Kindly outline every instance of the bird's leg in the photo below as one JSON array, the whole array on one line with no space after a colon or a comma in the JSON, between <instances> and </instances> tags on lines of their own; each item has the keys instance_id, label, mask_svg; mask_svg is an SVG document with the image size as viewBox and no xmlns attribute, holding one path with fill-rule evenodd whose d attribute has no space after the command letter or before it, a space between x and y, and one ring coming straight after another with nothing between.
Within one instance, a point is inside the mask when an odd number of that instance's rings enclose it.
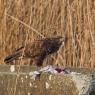
<instances>
[{"instance_id":1,"label":"bird's leg","mask_svg":"<svg viewBox=\"0 0 95 95\"><path fill-rule=\"evenodd\" d=\"M30 65L33 65L33 61L34 60L30 59Z\"/></svg>"},{"instance_id":2,"label":"bird's leg","mask_svg":"<svg viewBox=\"0 0 95 95\"><path fill-rule=\"evenodd\" d=\"M35 66L37 71L40 71L38 70L42 67L41 66L37 66L35 60L31 59L30 62L30 63L31 66Z\"/></svg>"}]
</instances>

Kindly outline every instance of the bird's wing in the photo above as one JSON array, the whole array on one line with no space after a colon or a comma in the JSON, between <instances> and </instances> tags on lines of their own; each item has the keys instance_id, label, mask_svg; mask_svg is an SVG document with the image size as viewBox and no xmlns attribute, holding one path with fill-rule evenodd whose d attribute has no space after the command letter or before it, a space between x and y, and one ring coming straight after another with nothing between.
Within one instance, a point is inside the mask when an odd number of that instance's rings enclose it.
<instances>
[{"instance_id":1,"label":"bird's wing","mask_svg":"<svg viewBox=\"0 0 95 95\"><path fill-rule=\"evenodd\" d=\"M35 41L37 42L30 43L26 45L25 50L25 56L28 57L35 57L41 55L41 53L45 52L45 47L44 49L43 41Z\"/></svg>"}]
</instances>

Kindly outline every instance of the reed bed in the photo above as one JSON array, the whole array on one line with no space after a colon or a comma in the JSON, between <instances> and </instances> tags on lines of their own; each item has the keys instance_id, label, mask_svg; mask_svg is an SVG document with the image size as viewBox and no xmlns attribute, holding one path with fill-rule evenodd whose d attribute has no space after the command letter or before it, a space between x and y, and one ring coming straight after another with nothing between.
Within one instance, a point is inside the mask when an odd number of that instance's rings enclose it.
<instances>
[{"instance_id":1,"label":"reed bed","mask_svg":"<svg viewBox=\"0 0 95 95\"><path fill-rule=\"evenodd\" d=\"M44 37L51 37L55 36L60 35L65 38L65 45L61 47L61 48L58 53L53 55L54 59L49 57L45 60L45 64L51 63L55 64L55 63L65 67L85 67L90 68L90 67L94 68L95 66L95 0L0 0L0 63L4 65L3 59L4 61L5 56L13 52L14 50L22 45L24 45L29 42L31 42L36 39L40 39ZM30 63L26 60L21 60L23 61L17 61L17 63L26 64Z\"/></svg>"}]
</instances>

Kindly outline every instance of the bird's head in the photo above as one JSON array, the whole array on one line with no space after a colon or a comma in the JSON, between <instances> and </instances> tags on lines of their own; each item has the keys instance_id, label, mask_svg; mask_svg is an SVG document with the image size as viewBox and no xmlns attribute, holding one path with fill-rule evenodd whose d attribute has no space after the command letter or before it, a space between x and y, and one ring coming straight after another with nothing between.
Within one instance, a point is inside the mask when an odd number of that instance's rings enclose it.
<instances>
[{"instance_id":1,"label":"bird's head","mask_svg":"<svg viewBox=\"0 0 95 95\"><path fill-rule=\"evenodd\" d=\"M56 37L54 37L48 40L50 41L48 41L47 42L48 46L47 44L48 48L47 46L47 52L50 54L58 51L60 47L64 42L64 38L60 36ZM49 42L49 44L48 43Z\"/></svg>"},{"instance_id":2,"label":"bird's head","mask_svg":"<svg viewBox=\"0 0 95 95\"><path fill-rule=\"evenodd\" d=\"M62 45L64 45L64 37L59 36L55 38L54 37L55 44L60 47Z\"/></svg>"}]
</instances>

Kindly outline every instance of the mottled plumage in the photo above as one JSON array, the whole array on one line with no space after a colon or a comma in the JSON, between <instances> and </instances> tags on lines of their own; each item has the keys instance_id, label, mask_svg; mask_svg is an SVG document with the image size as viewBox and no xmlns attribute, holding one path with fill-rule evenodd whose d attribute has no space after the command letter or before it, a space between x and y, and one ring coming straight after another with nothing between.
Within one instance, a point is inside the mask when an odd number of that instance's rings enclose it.
<instances>
[{"instance_id":1,"label":"mottled plumage","mask_svg":"<svg viewBox=\"0 0 95 95\"><path fill-rule=\"evenodd\" d=\"M13 61L14 60L18 59L20 57L30 58L32 61L32 59L35 60L35 64L38 66L42 66L44 59L49 55L54 53L58 51L63 41L63 38L61 37L56 37L52 38L45 38L41 40L37 40L31 43L29 43L25 46L23 46L17 49L14 53L10 55L5 58L4 62L7 64Z\"/></svg>"}]
</instances>

